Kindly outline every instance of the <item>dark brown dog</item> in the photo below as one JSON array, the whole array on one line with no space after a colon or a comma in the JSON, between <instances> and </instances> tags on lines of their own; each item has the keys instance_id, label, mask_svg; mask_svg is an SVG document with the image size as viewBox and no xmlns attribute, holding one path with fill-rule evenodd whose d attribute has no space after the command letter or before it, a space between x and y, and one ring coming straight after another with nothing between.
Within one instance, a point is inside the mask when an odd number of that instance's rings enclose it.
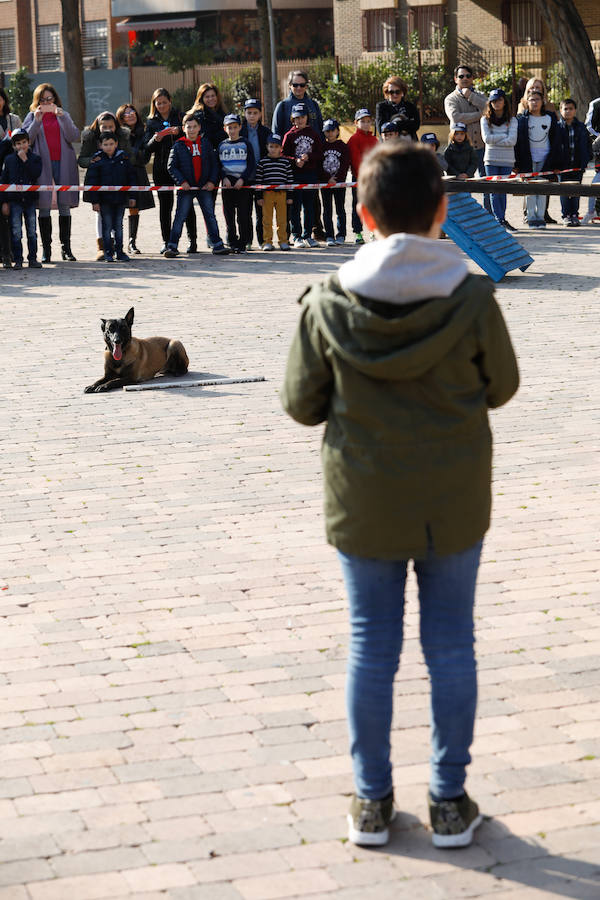
<instances>
[{"instance_id":1,"label":"dark brown dog","mask_svg":"<svg viewBox=\"0 0 600 900\"><path fill-rule=\"evenodd\" d=\"M104 355L104 376L93 384L85 388L84 393L108 391L151 379L157 374L183 375L188 371L189 359L181 342L162 337L153 337L146 339L138 339L132 336L131 332L134 316L133 306L123 319L101 319L101 326L107 348Z\"/></svg>"}]
</instances>

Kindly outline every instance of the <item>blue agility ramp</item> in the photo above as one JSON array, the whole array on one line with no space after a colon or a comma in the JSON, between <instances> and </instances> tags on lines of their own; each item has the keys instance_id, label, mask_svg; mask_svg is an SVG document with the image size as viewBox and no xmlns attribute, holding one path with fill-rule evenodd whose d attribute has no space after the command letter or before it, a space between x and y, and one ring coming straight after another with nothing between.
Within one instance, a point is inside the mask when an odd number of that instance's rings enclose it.
<instances>
[{"instance_id":1,"label":"blue agility ramp","mask_svg":"<svg viewBox=\"0 0 600 900\"><path fill-rule=\"evenodd\" d=\"M448 214L443 226L444 232L472 259L480 266L493 281L499 282L506 273L517 268L524 272L532 263L533 259L516 239L499 224L495 217L470 195L465 193L448 194Z\"/></svg>"}]
</instances>

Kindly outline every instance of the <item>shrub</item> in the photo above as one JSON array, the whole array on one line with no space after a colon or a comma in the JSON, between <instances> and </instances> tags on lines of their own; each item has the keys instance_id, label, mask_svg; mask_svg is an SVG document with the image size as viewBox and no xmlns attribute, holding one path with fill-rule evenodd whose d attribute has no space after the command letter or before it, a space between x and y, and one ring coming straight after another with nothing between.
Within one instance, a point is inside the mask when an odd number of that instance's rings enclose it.
<instances>
[{"instance_id":1,"label":"shrub","mask_svg":"<svg viewBox=\"0 0 600 900\"><path fill-rule=\"evenodd\" d=\"M491 68L487 74L475 78L474 83L475 89L488 95L493 88L501 88L505 93L509 101L512 96L512 66L508 64L498 68ZM517 66L515 70L515 77L517 82L526 74L521 66Z\"/></svg>"},{"instance_id":2,"label":"shrub","mask_svg":"<svg viewBox=\"0 0 600 900\"><path fill-rule=\"evenodd\" d=\"M224 92L231 101L230 105L224 104L226 109L238 110L239 111L243 110L244 101L251 98L260 97L260 84L261 74L259 66L254 66L246 68L236 77L229 82L228 89Z\"/></svg>"},{"instance_id":3,"label":"shrub","mask_svg":"<svg viewBox=\"0 0 600 900\"><path fill-rule=\"evenodd\" d=\"M10 78L7 90L12 111L18 115L23 120L29 111L32 98L31 78L26 67L20 67Z\"/></svg>"},{"instance_id":4,"label":"shrub","mask_svg":"<svg viewBox=\"0 0 600 900\"><path fill-rule=\"evenodd\" d=\"M571 97L571 93L564 67L563 62L557 62L548 68L546 75L546 83L548 94L548 98L553 105L558 109L560 102L567 97Z\"/></svg>"}]
</instances>

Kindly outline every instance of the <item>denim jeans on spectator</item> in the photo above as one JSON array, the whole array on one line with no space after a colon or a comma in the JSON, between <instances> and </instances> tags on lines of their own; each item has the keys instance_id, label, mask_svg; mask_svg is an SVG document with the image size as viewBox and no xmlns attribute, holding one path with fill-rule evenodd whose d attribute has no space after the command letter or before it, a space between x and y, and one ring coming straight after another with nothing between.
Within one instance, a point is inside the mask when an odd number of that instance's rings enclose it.
<instances>
[{"instance_id":1,"label":"denim jeans on spectator","mask_svg":"<svg viewBox=\"0 0 600 900\"><path fill-rule=\"evenodd\" d=\"M345 201L346 189L329 189L321 190L323 215L323 221L326 237L346 237L346 224ZM334 201L336 209L337 229L334 235L332 210Z\"/></svg>"},{"instance_id":2,"label":"denim jeans on spectator","mask_svg":"<svg viewBox=\"0 0 600 900\"><path fill-rule=\"evenodd\" d=\"M578 216L580 198L573 196L560 197L561 208L561 213L563 217ZM574 182L581 183L583 176L583 171L577 171L558 175L559 182Z\"/></svg>"},{"instance_id":3,"label":"denim jeans on spectator","mask_svg":"<svg viewBox=\"0 0 600 900\"><path fill-rule=\"evenodd\" d=\"M311 238L315 219L314 217L315 205L315 190L307 189L305 190L294 190L292 196L293 202L290 211L290 219L291 233L295 239L301 237L305 239ZM316 175L313 173L306 173L306 180L302 183L316 183ZM303 212L303 229L301 221L301 209Z\"/></svg>"},{"instance_id":4,"label":"denim jeans on spectator","mask_svg":"<svg viewBox=\"0 0 600 900\"><path fill-rule=\"evenodd\" d=\"M123 246L123 220L125 208L125 204L119 204L101 203L100 208L102 227L102 237L105 253L111 253L111 235L114 231L114 242L117 253L122 252Z\"/></svg>"},{"instance_id":5,"label":"denim jeans on spectator","mask_svg":"<svg viewBox=\"0 0 600 900\"><path fill-rule=\"evenodd\" d=\"M476 580L482 545L480 541L467 550L447 556L438 556L431 550L425 559L413 561L419 588L420 618L420 639L431 682L431 792L435 797L449 799L461 795L469 762L477 698L477 680L474 647L473 609ZM382 799L392 790L392 770L390 758L390 734L393 706L393 684L402 647L404 602L407 560L394 561L362 558L338 552L348 593L351 633L347 671L346 697L352 760L356 792L361 798Z\"/></svg>"},{"instance_id":6,"label":"denim jeans on spectator","mask_svg":"<svg viewBox=\"0 0 600 900\"><path fill-rule=\"evenodd\" d=\"M491 205L492 211L497 220L501 222L505 219L506 215L507 196L503 194L491 194ZM490 164L485 165L485 174L489 176L502 175L509 175L512 171L510 167L496 165Z\"/></svg>"},{"instance_id":7,"label":"denim jeans on spectator","mask_svg":"<svg viewBox=\"0 0 600 900\"><path fill-rule=\"evenodd\" d=\"M37 206L33 203L22 204L18 202L10 202L10 224L12 251L14 262L22 263L23 259L22 236L22 221L25 220L25 227L28 249L28 261L36 261L37 250L36 212Z\"/></svg>"},{"instance_id":8,"label":"denim jeans on spectator","mask_svg":"<svg viewBox=\"0 0 600 900\"><path fill-rule=\"evenodd\" d=\"M478 174L481 178L485 177L486 173L484 162L485 147L476 149L478 160ZM483 196L483 203L484 207L488 212L492 212L491 202L489 194L485 193Z\"/></svg>"},{"instance_id":9,"label":"denim jeans on spectator","mask_svg":"<svg viewBox=\"0 0 600 900\"><path fill-rule=\"evenodd\" d=\"M213 200L214 191L199 190L195 191L178 191L176 210L168 241L169 249L177 249L183 227L193 207L194 197L198 201L204 220L209 240L214 249L222 249L223 243L219 231L215 213L215 208Z\"/></svg>"}]
</instances>

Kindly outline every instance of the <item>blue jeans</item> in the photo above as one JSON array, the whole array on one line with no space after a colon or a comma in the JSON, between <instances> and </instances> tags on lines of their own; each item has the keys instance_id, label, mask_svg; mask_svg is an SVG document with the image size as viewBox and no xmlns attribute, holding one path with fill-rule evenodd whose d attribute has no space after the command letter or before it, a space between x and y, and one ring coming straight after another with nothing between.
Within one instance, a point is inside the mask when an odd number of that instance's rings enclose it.
<instances>
[{"instance_id":1,"label":"blue jeans","mask_svg":"<svg viewBox=\"0 0 600 900\"><path fill-rule=\"evenodd\" d=\"M28 247L28 260L31 262L36 260L37 252L36 207L34 203L22 204L18 202L10 202L10 223L12 250L14 262L22 263L23 259L22 238L22 220L24 220Z\"/></svg>"},{"instance_id":2,"label":"blue jeans","mask_svg":"<svg viewBox=\"0 0 600 900\"><path fill-rule=\"evenodd\" d=\"M112 232L114 232L114 241L117 254L123 253L123 219L125 208L125 204L120 204L100 203L100 211L102 227L102 237L105 254L111 254L112 238Z\"/></svg>"},{"instance_id":3,"label":"blue jeans","mask_svg":"<svg viewBox=\"0 0 600 900\"><path fill-rule=\"evenodd\" d=\"M492 211L497 220L501 222L505 219L506 215L507 196L503 194L491 194L491 203ZM489 176L500 175L509 175L512 170L510 167L489 164L485 166L485 174Z\"/></svg>"},{"instance_id":4,"label":"blue jeans","mask_svg":"<svg viewBox=\"0 0 600 900\"><path fill-rule=\"evenodd\" d=\"M562 197L560 198L561 208L561 213L563 217L568 217L578 215L579 211L579 205L580 197L570 196ZM575 172L567 173L558 176L559 182L563 182L568 181L581 183L583 176L583 171L577 171Z\"/></svg>"},{"instance_id":5,"label":"blue jeans","mask_svg":"<svg viewBox=\"0 0 600 900\"><path fill-rule=\"evenodd\" d=\"M486 172L484 161L485 147L476 149L476 153L478 158L478 175L485 178ZM487 192L483 196L483 203L484 207L488 212L492 212L490 196Z\"/></svg>"},{"instance_id":6,"label":"blue jeans","mask_svg":"<svg viewBox=\"0 0 600 900\"><path fill-rule=\"evenodd\" d=\"M290 221L291 233L294 238L301 237L305 239L311 238L315 219L314 214L316 190L307 189L293 191L292 196L293 201L290 211ZM315 177L311 174L307 174L306 181L301 183L315 183ZM301 209L303 212L304 228L302 230L301 217Z\"/></svg>"},{"instance_id":7,"label":"blue jeans","mask_svg":"<svg viewBox=\"0 0 600 900\"><path fill-rule=\"evenodd\" d=\"M205 223L209 239L214 249L220 249L224 246L219 231L215 213L214 196L217 192L211 191L200 190L194 191L178 191L176 210L168 241L168 248L177 250L183 227L193 207L194 197L198 201Z\"/></svg>"},{"instance_id":8,"label":"blue jeans","mask_svg":"<svg viewBox=\"0 0 600 900\"><path fill-rule=\"evenodd\" d=\"M345 189L327 189L321 191L323 214L323 220L326 237L346 237ZM335 203L337 223L337 230L334 236L333 219L332 213L334 201Z\"/></svg>"},{"instance_id":9,"label":"blue jeans","mask_svg":"<svg viewBox=\"0 0 600 900\"><path fill-rule=\"evenodd\" d=\"M413 561L419 588L420 616L420 639L431 682L430 716L432 749L430 790L437 799L452 798L462 795L472 740L477 697L473 612L475 586L482 545L480 540L472 547L459 553L441 557L430 551L425 559ZM349 603L351 634L347 672L346 695L351 753L356 792L361 798L382 799L392 791L392 770L390 758L390 735L393 707L393 684L402 647L404 602L407 560L392 561L362 558L339 552Z\"/></svg>"}]
</instances>

